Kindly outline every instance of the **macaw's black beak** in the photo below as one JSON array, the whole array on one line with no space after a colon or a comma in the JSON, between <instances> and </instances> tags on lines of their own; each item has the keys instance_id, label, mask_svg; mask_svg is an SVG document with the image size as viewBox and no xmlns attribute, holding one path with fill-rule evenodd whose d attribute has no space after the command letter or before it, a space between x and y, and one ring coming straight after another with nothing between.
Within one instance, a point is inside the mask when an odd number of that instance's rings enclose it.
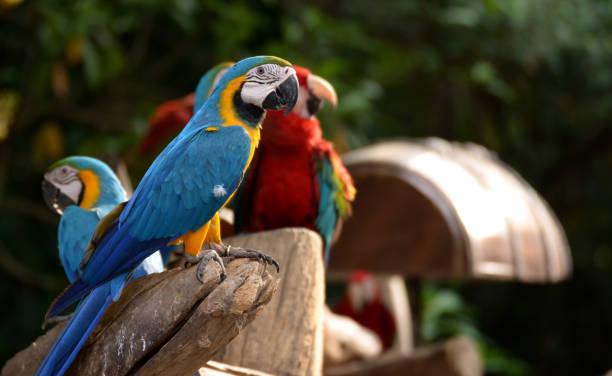
<instances>
[{"instance_id":1,"label":"macaw's black beak","mask_svg":"<svg viewBox=\"0 0 612 376\"><path fill-rule=\"evenodd\" d=\"M263 108L267 110L278 110L285 108L284 116L290 113L297 102L298 97L299 85L296 76L293 74L286 79L278 86L276 90L270 93L263 102Z\"/></svg>"},{"instance_id":2,"label":"macaw's black beak","mask_svg":"<svg viewBox=\"0 0 612 376\"><path fill-rule=\"evenodd\" d=\"M78 205L71 198L64 194L54 185L45 179L43 179L42 186L42 192L44 200L50 209L62 215L65 208L71 205Z\"/></svg>"}]
</instances>

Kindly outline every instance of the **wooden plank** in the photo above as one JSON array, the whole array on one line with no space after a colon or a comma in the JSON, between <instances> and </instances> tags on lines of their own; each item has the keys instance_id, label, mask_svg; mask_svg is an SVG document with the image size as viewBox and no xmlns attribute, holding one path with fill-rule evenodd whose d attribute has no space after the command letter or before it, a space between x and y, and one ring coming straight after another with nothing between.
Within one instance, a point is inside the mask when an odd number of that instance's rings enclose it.
<instances>
[{"instance_id":1,"label":"wooden plank","mask_svg":"<svg viewBox=\"0 0 612 376\"><path fill-rule=\"evenodd\" d=\"M483 376L483 366L475 344L466 337L457 337L440 344L419 348L413 353L408 355L395 353L371 361L357 362L325 369L325 376L402 376L406 375L415 376Z\"/></svg>"},{"instance_id":2,"label":"wooden plank","mask_svg":"<svg viewBox=\"0 0 612 376\"><path fill-rule=\"evenodd\" d=\"M324 271L322 259L322 243L319 235L306 229L282 229L226 239L226 243L246 248L265 249L269 255L275 258L281 264L281 283L278 292L256 320L217 355L215 359L221 362L255 369L274 374L289 375L320 375L322 367L322 322L324 302Z\"/></svg>"},{"instance_id":3,"label":"wooden plank","mask_svg":"<svg viewBox=\"0 0 612 376\"><path fill-rule=\"evenodd\" d=\"M353 215L345 221L339 238L332 248L328 269L330 273L347 273L356 269L366 269L374 273L399 274L406 276L461 277L469 274L466 245L449 225L445 216L432 200L411 184L401 178L401 171L393 169L380 174L364 171L371 168L360 166L359 170L351 169L358 192L356 200L353 205ZM385 196L390 199L381 199L382 190ZM436 192L432 186L429 191ZM425 180L421 184L428 184Z\"/></svg>"}]
</instances>

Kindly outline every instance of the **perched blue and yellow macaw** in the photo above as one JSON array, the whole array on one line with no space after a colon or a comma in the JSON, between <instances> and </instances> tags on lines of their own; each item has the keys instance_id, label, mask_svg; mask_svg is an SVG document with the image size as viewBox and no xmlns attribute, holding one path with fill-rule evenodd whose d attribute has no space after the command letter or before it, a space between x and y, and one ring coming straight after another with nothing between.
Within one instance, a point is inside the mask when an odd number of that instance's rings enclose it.
<instances>
[{"instance_id":1,"label":"perched blue and yellow macaw","mask_svg":"<svg viewBox=\"0 0 612 376\"><path fill-rule=\"evenodd\" d=\"M289 62L276 57L259 56L242 60L231 67L215 87L207 101L181 132L159 155L148 170L125 207L119 207L104 218L91 241L83 265L83 274L55 300L47 314L47 318L55 316L96 287L118 275L129 271L157 249L162 249L172 243L184 242L186 255L197 256L205 240L211 242L220 242L218 210L230 199L241 181L259 142L261 123L266 110L279 110L285 108L288 114L297 101L298 83L295 71Z\"/></svg>"},{"instance_id":2,"label":"perched blue and yellow macaw","mask_svg":"<svg viewBox=\"0 0 612 376\"><path fill-rule=\"evenodd\" d=\"M100 220L117 205L127 200L126 193L114 172L104 163L94 158L79 156L73 156L61 160L52 165L44 177L42 188L44 198L51 209L62 215L58 229L58 242L60 259L69 280L73 282L81 276L80 265L86 248ZM67 369L110 303L117 298L128 275L120 275L99 286L84 298L41 365L36 375L60 375ZM152 273L164 271L160 253L156 252L141 263L134 272L133 278Z\"/></svg>"},{"instance_id":3,"label":"perched blue and yellow macaw","mask_svg":"<svg viewBox=\"0 0 612 376\"><path fill-rule=\"evenodd\" d=\"M338 100L335 91L329 82L302 67L294 66L300 86L298 100L292 112L286 116L280 111L270 111L265 118L260 146L255 154L245 179L231 204L235 214L234 226L236 231L262 231L285 227L306 227L318 232L322 237L324 245L324 257L326 265L333 239L340 229L342 222L350 213L355 191L351 177L331 143L323 139L319 121L315 116L323 100L335 105ZM198 110L208 94L223 74L227 63L223 63L214 67L201 78L195 93L194 112Z\"/></svg>"}]
</instances>

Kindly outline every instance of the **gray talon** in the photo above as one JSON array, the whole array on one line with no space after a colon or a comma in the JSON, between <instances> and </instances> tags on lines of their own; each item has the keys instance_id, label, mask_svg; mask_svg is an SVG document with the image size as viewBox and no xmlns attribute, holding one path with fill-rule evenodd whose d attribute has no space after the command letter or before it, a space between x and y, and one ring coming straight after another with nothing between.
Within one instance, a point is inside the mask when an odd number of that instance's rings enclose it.
<instances>
[{"instance_id":1,"label":"gray talon","mask_svg":"<svg viewBox=\"0 0 612 376\"><path fill-rule=\"evenodd\" d=\"M198 255L194 257L187 254L185 256L188 264L194 264L199 263L196 272L196 278L202 283L204 283L202 276L205 268L208 263L211 259L217 262L221 266L221 271L218 283L221 283L226 277L226 270L223 261L220 257L216 250L211 249L209 250L202 250Z\"/></svg>"},{"instance_id":2,"label":"gray talon","mask_svg":"<svg viewBox=\"0 0 612 376\"><path fill-rule=\"evenodd\" d=\"M227 248L227 262L240 258L247 258L264 262L266 264L274 266L277 272L280 272L280 268L278 262L273 258L261 252L252 249L232 248L231 249L229 245Z\"/></svg>"}]
</instances>

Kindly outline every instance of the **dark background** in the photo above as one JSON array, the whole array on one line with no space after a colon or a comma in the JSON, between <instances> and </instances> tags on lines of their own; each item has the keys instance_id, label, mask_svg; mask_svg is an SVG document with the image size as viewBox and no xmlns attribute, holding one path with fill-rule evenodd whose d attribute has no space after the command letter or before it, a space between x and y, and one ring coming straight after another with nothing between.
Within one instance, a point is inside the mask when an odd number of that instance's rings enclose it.
<instances>
[{"instance_id":1,"label":"dark background","mask_svg":"<svg viewBox=\"0 0 612 376\"><path fill-rule=\"evenodd\" d=\"M269 0L260 3L182 0L167 1L122 0L38 1L0 0L0 301L0 364L41 334L40 324L48 304L66 283L57 257L56 230L58 219L44 207L39 190L43 171L54 161L69 154L129 154L145 132L147 118L159 102L192 92L200 76L215 63L260 54L278 55L308 68L332 82L340 96L337 111L323 109L320 118L326 134L341 152L382 138L432 136L479 143L495 151L543 195L560 218L570 240L575 268L572 280L554 286L505 283L426 283L422 290L424 313L422 336L430 342L457 333L469 334L480 343L489 374L512 375L526 374L599 375L612 367L609 346L612 333L612 250L610 246L612 131L609 124L612 110L612 2L595 0L546 0L324 1L309 3Z\"/></svg>"}]
</instances>

